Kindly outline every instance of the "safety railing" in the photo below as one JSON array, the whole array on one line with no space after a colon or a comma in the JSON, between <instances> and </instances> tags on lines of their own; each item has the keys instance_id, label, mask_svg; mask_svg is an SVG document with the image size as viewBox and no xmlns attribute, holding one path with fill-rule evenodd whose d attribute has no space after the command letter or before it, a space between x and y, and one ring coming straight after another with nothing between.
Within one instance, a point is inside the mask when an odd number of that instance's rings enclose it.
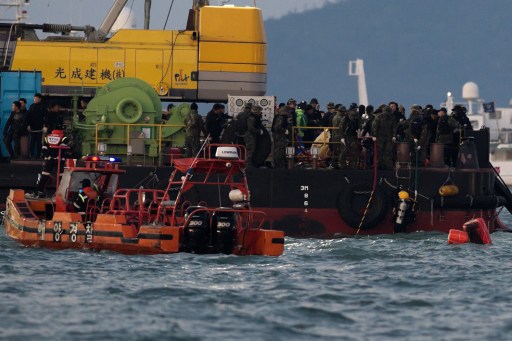
<instances>
[{"instance_id":1,"label":"safety railing","mask_svg":"<svg viewBox=\"0 0 512 341\"><path fill-rule=\"evenodd\" d=\"M167 165L172 163L172 159L176 157L182 157L181 152L178 148L183 147L183 143L177 143L175 134L164 135L165 130L176 128L181 130L185 125L167 124L145 124L107 123L96 123L94 127L95 131L95 139L94 150L100 154L105 154L107 153L131 158L132 157L139 156L152 158L157 161L158 165ZM120 133L122 128L124 132ZM116 130L115 134L111 133Z\"/></svg>"},{"instance_id":2,"label":"safety railing","mask_svg":"<svg viewBox=\"0 0 512 341\"><path fill-rule=\"evenodd\" d=\"M288 167L291 168L297 166L325 167L367 169L372 167L374 160L374 144L371 137L358 137L355 155L353 150L348 150L343 160L339 160L343 148L350 148L338 140L334 140L331 138L334 130L339 130L339 127L332 127L292 126L291 142L286 150L286 156L288 160ZM300 129L302 137L298 134Z\"/></svg>"}]
</instances>

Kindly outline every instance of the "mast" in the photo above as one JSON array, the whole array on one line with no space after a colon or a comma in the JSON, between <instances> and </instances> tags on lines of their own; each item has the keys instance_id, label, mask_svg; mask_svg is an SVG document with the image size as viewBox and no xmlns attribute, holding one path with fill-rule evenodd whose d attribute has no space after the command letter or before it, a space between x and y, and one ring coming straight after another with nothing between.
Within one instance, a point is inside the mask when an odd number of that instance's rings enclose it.
<instances>
[{"instance_id":1,"label":"mast","mask_svg":"<svg viewBox=\"0 0 512 341\"><path fill-rule=\"evenodd\" d=\"M349 76L358 76L358 86L359 104L367 106L368 104L368 98L365 78L364 65L364 61L361 59L357 59L354 61L349 61Z\"/></svg>"}]
</instances>

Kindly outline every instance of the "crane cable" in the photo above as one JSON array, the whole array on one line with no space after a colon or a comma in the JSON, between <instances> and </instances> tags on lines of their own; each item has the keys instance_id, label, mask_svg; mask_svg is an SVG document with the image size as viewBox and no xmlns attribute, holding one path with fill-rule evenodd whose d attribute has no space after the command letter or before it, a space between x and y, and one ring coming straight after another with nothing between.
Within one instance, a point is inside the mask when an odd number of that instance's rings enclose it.
<instances>
[{"instance_id":1,"label":"crane cable","mask_svg":"<svg viewBox=\"0 0 512 341\"><path fill-rule=\"evenodd\" d=\"M167 16L163 29L164 30L166 29L167 23L170 16L171 11L174 3L174 0L172 0Z\"/></svg>"}]
</instances>

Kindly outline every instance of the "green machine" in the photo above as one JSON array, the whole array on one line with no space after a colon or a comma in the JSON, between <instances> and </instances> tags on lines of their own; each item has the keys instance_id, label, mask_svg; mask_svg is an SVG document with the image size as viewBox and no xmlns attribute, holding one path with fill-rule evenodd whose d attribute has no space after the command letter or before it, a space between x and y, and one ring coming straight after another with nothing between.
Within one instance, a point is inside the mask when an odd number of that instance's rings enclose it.
<instances>
[{"instance_id":1,"label":"green machine","mask_svg":"<svg viewBox=\"0 0 512 341\"><path fill-rule=\"evenodd\" d=\"M75 117L74 122L75 128L79 130L82 136L82 155L101 153L112 155L141 155L155 158L163 154L168 147L183 147L185 138L183 124L184 118L190 110L189 104L182 104L172 109L170 118L166 121L162 121L162 105L159 97L155 90L147 83L142 80L134 78L123 78L112 81L98 90L95 96L89 103L83 114L85 118L80 121Z\"/></svg>"}]
</instances>

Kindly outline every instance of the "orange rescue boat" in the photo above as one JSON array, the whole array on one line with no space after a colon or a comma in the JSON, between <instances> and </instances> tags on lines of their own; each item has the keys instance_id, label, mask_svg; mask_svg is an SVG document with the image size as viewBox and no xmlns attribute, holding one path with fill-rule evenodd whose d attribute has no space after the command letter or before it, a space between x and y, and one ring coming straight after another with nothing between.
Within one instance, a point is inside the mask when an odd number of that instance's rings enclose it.
<instances>
[{"instance_id":1,"label":"orange rescue boat","mask_svg":"<svg viewBox=\"0 0 512 341\"><path fill-rule=\"evenodd\" d=\"M129 189L117 188L118 178L124 172L114 158L94 156L85 158L84 165L78 166L71 160L67 160L56 194L51 198L27 198L23 190L11 189L4 214L4 224L7 235L25 245L58 249L72 248L79 249L108 250L129 254L149 254L187 252L203 254L218 253L241 255L255 255L280 256L284 249L284 231L262 229L266 217L265 213L250 209L250 196L245 172L246 162L245 148L240 146L211 145L201 152L202 157L174 159L174 169L166 189L149 189L145 188ZM210 186L216 191L229 194L225 201L230 203L230 207L210 207L204 202L195 202L185 199L189 191L198 186ZM80 185L85 178L96 186L99 198L89 199L84 212L78 212L73 204L80 193Z\"/></svg>"}]
</instances>

